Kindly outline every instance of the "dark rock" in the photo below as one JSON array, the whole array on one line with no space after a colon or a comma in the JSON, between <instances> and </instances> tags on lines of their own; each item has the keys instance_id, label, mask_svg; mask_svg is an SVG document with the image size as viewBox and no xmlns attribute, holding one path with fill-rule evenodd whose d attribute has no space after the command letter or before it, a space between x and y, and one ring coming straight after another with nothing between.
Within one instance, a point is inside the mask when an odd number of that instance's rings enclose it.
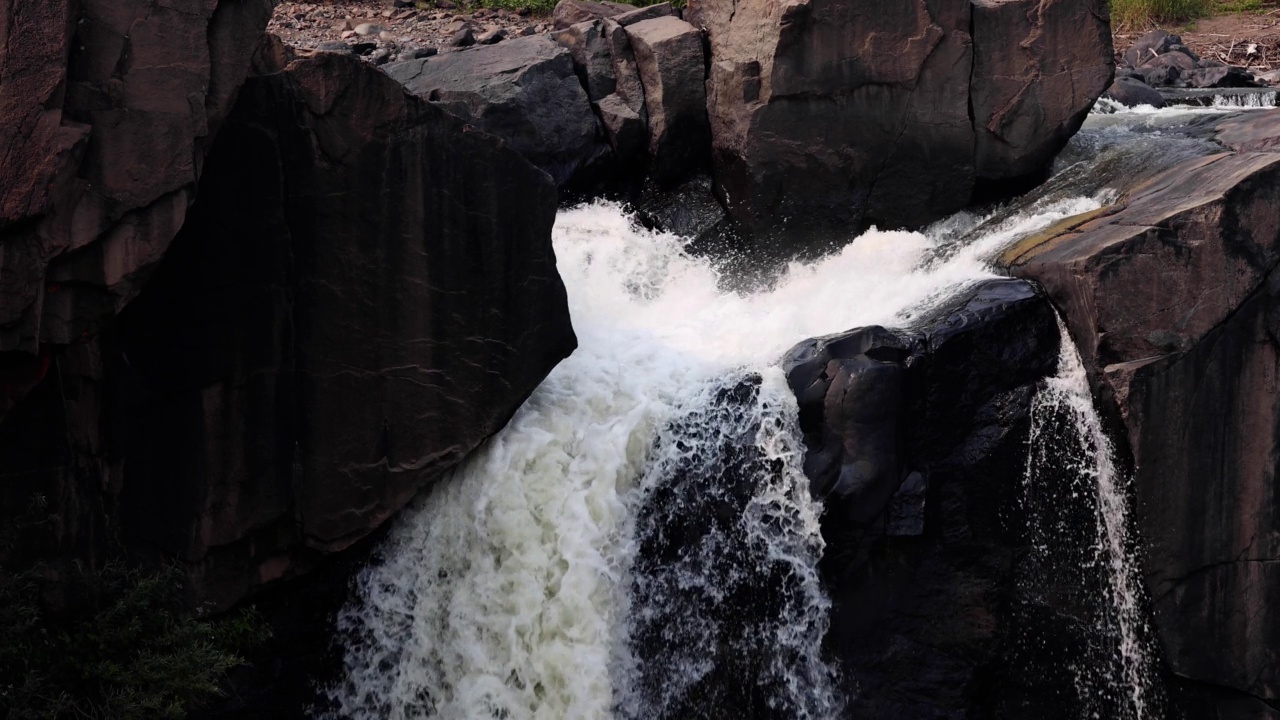
<instances>
[{"instance_id":1,"label":"dark rock","mask_svg":"<svg viewBox=\"0 0 1280 720\"><path fill-rule=\"evenodd\" d=\"M404 55L406 59L422 59L432 57L438 55L438 49L434 47L412 47L406 49Z\"/></svg>"},{"instance_id":2,"label":"dark rock","mask_svg":"<svg viewBox=\"0 0 1280 720\"><path fill-rule=\"evenodd\" d=\"M1252 74L1243 68L1231 66L1229 67L1208 67L1193 70L1186 74L1187 82L1191 87L1198 88L1258 87L1258 84Z\"/></svg>"},{"instance_id":3,"label":"dark rock","mask_svg":"<svg viewBox=\"0 0 1280 720\"><path fill-rule=\"evenodd\" d=\"M634 6L615 2L593 2L589 0L559 0L554 9L552 15L554 28L558 30L567 28L578 23L601 19L614 16L634 10Z\"/></svg>"},{"instance_id":4,"label":"dark rock","mask_svg":"<svg viewBox=\"0 0 1280 720\"><path fill-rule=\"evenodd\" d=\"M1182 72L1177 66L1159 65L1152 67L1140 69L1140 75L1144 83L1151 87L1177 87L1180 83Z\"/></svg>"},{"instance_id":5,"label":"dark rock","mask_svg":"<svg viewBox=\"0 0 1280 720\"><path fill-rule=\"evenodd\" d=\"M608 39L604 35L603 20L594 20L576 24L553 34L556 42L568 49L573 59L575 71L590 100L594 103L615 92L616 84Z\"/></svg>"},{"instance_id":6,"label":"dark rock","mask_svg":"<svg viewBox=\"0 0 1280 720\"><path fill-rule=\"evenodd\" d=\"M450 47L469 47L475 44L476 40L471 28L467 25L452 34L449 40Z\"/></svg>"},{"instance_id":7,"label":"dark rock","mask_svg":"<svg viewBox=\"0 0 1280 720\"><path fill-rule=\"evenodd\" d=\"M382 48L375 51L369 55L369 60L376 65L385 65L391 58L391 50L386 48Z\"/></svg>"},{"instance_id":8,"label":"dark rock","mask_svg":"<svg viewBox=\"0 0 1280 720\"><path fill-rule=\"evenodd\" d=\"M548 177L497 141L404 91L398 83L354 58L323 54L294 62L284 72L248 81L210 159L190 219L146 289L118 318L115 350L103 349L107 388L128 383L126 414L104 414L104 426L119 434L125 462L119 512L129 537L194 564L193 589L200 599L222 608L266 584L307 571L324 555L342 550L377 528L417 493L500 428L551 368L573 349L574 341L550 243L557 194Z\"/></svg>"},{"instance_id":9,"label":"dark rock","mask_svg":"<svg viewBox=\"0 0 1280 720\"><path fill-rule=\"evenodd\" d=\"M727 220L727 215L712 191L712 179L706 175L698 175L670 190L662 190L652 184L645 188L639 199L634 205L637 218L645 227L670 233L693 240L705 239Z\"/></svg>"},{"instance_id":10,"label":"dark rock","mask_svg":"<svg viewBox=\"0 0 1280 720\"><path fill-rule=\"evenodd\" d=\"M665 16L638 22L624 28L631 45L644 92L649 132L650 175L662 185L678 182L705 165L710 144L705 87L705 63L701 33L691 25L675 17Z\"/></svg>"},{"instance_id":11,"label":"dark rock","mask_svg":"<svg viewBox=\"0 0 1280 720\"><path fill-rule=\"evenodd\" d=\"M973 4L974 65L970 89L976 134L976 167L978 178L1002 181L1035 176L1044 173L1054 158L1081 126L1094 103L1112 81L1111 32L1102 2L1010 2L1006 0L979 0Z\"/></svg>"},{"instance_id":12,"label":"dark rock","mask_svg":"<svg viewBox=\"0 0 1280 720\"><path fill-rule=\"evenodd\" d=\"M708 110L711 122L716 180L732 216L748 234L770 236L784 232L788 243L807 235L844 237L864 225L920 226L968 205L979 185L1026 180L1043 172L1110 82L1113 61L1105 2L943 1L924 4L882 3L863 7L850 2L794 3L782 7L760 0L691 0L685 17L708 31L711 49Z\"/></svg>"},{"instance_id":13,"label":"dark rock","mask_svg":"<svg viewBox=\"0 0 1280 720\"><path fill-rule=\"evenodd\" d=\"M351 48L353 53L360 56L370 56L378 47L376 42L357 42Z\"/></svg>"},{"instance_id":14,"label":"dark rock","mask_svg":"<svg viewBox=\"0 0 1280 720\"><path fill-rule=\"evenodd\" d=\"M1181 53L1191 58L1194 62L1199 63L1201 60L1200 56L1187 46L1180 44L1173 44L1168 47L1167 52L1174 53Z\"/></svg>"},{"instance_id":15,"label":"dark rock","mask_svg":"<svg viewBox=\"0 0 1280 720\"><path fill-rule=\"evenodd\" d=\"M1280 404L1270 390L1280 355L1276 318L1279 306L1280 218L1274 200L1280 190L1280 154L1253 151L1277 148L1276 121L1260 112L1214 122L1221 143L1240 150L1188 161L1128 192L1114 208L1065 225L1008 251L1002 260L1014 274L1039 280L1063 311L1099 393L1113 404L1134 455L1138 525L1146 544L1146 583L1155 604L1156 626L1172 672L1193 682L1233 689L1257 698L1270 699L1280 694L1278 638L1280 632L1280 537L1275 503L1263 500L1280 494L1274 470L1280 453L1275 427L1280 427Z\"/></svg>"},{"instance_id":16,"label":"dark rock","mask_svg":"<svg viewBox=\"0 0 1280 720\"><path fill-rule=\"evenodd\" d=\"M1122 77L1116 79L1106 92L1105 97L1129 107L1134 107L1140 105L1147 105L1157 108L1163 107L1165 103L1163 96L1158 92L1141 81L1130 77Z\"/></svg>"},{"instance_id":17,"label":"dark rock","mask_svg":"<svg viewBox=\"0 0 1280 720\"><path fill-rule=\"evenodd\" d=\"M1172 47L1182 43L1180 36L1172 35L1163 29L1157 29L1148 33L1138 40L1123 53L1123 61L1126 66L1135 68L1145 63L1152 58L1168 52Z\"/></svg>"},{"instance_id":18,"label":"dark rock","mask_svg":"<svg viewBox=\"0 0 1280 720\"><path fill-rule=\"evenodd\" d=\"M625 28L612 19L605 19L603 23L603 32L608 44L615 82L616 92L621 100L645 123L646 129L648 120L643 86L636 63L634 52Z\"/></svg>"},{"instance_id":19,"label":"dark rock","mask_svg":"<svg viewBox=\"0 0 1280 720\"><path fill-rule=\"evenodd\" d=\"M646 160L649 135L647 126L644 120L622 100L621 96L616 93L603 98L596 104L606 135L613 150L616 163L621 174L634 176L641 174Z\"/></svg>"},{"instance_id":20,"label":"dark rock","mask_svg":"<svg viewBox=\"0 0 1280 720\"><path fill-rule=\"evenodd\" d=\"M507 37L507 32L501 28L487 30L479 35L476 39L477 44L482 45L492 45L501 41Z\"/></svg>"},{"instance_id":21,"label":"dark rock","mask_svg":"<svg viewBox=\"0 0 1280 720\"><path fill-rule=\"evenodd\" d=\"M559 186L564 186L588 173L609 149L597 136L596 119L585 93L576 76L570 53L547 36L532 36L458 53L447 53L429 60L412 60L387 66L387 74L404 84L409 91L436 104L482 130L505 140L509 146L551 175Z\"/></svg>"},{"instance_id":22,"label":"dark rock","mask_svg":"<svg viewBox=\"0 0 1280 720\"><path fill-rule=\"evenodd\" d=\"M1193 70L1197 67L1196 61L1188 55L1177 52L1170 52L1151 58L1137 67L1138 71L1149 70L1159 68L1176 68L1182 72L1189 72Z\"/></svg>"}]
</instances>

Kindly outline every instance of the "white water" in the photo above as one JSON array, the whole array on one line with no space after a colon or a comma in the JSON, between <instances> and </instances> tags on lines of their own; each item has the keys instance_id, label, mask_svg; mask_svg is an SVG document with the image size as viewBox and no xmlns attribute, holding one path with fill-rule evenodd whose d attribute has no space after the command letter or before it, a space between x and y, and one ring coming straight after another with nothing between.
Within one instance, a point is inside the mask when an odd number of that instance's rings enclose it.
<instances>
[{"instance_id":1,"label":"white water","mask_svg":"<svg viewBox=\"0 0 1280 720\"><path fill-rule=\"evenodd\" d=\"M1048 379L1032 403L1032 424L1024 486L1024 505L1029 510L1034 551L1041 562L1062 561L1079 562L1067 549L1082 539L1091 542L1085 549L1085 564L1100 568L1105 579L1104 598L1085 598L1105 601L1096 605L1107 647L1097 648L1098 654L1075 666L1078 692L1085 707L1092 709L1093 717L1109 720L1146 720L1160 715L1154 710L1159 701L1152 684L1155 662L1146 640L1148 632L1142 606L1142 590L1137 561L1130 543L1127 493L1128 479L1116 464L1115 451L1093 402L1088 378L1079 353L1064 325L1059 321L1062 340L1057 376ZM1060 503L1048 508L1036 502L1035 494L1056 481L1067 485L1058 491L1070 496L1069 504L1083 504L1092 516L1094 535L1081 538L1078 529L1050 520L1067 514Z\"/></svg>"}]
</instances>

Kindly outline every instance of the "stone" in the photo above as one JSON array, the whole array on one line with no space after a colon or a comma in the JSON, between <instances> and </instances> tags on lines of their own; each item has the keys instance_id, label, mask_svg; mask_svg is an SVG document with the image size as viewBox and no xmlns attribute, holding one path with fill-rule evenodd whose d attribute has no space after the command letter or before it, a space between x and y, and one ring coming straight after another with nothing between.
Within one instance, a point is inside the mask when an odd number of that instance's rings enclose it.
<instances>
[{"instance_id":1,"label":"stone","mask_svg":"<svg viewBox=\"0 0 1280 720\"><path fill-rule=\"evenodd\" d=\"M671 190L662 190L652 183L647 184L640 196L633 204L636 219L648 229L670 233L689 240L693 243L706 242L723 226L727 219L726 213L714 194L712 187L712 179L707 175L697 175Z\"/></svg>"},{"instance_id":2,"label":"stone","mask_svg":"<svg viewBox=\"0 0 1280 720\"><path fill-rule=\"evenodd\" d=\"M1112 80L1111 34L1104 3L1063 1L1038 3L1001 0L975 0L972 11L974 58L971 92L976 138L976 167L978 178L1005 181L1044 174L1055 156L1082 125L1097 98L1106 90Z\"/></svg>"},{"instance_id":3,"label":"stone","mask_svg":"<svg viewBox=\"0 0 1280 720\"><path fill-rule=\"evenodd\" d=\"M621 14L633 10L635 6L614 2L593 2L589 0L559 0L552 12L553 25L556 30L564 29L581 22L596 20Z\"/></svg>"},{"instance_id":4,"label":"stone","mask_svg":"<svg viewBox=\"0 0 1280 720\"><path fill-rule=\"evenodd\" d=\"M387 48L382 48L375 51L369 55L369 61L377 65L385 65L391 58L391 50Z\"/></svg>"},{"instance_id":5,"label":"stone","mask_svg":"<svg viewBox=\"0 0 1280 720\"><path fill-rule=\"evenodd\" d=\"M438 49L434 47L418 47L412 49L408 54L409 59L420 59L432 57L438 55Z\"/></svg>"},{"instance_id":6,"label":"stone","mask_svg":"<svg viewBox=\"0 0 1280 720\"><path fill-rule=\"evenodd\" d=\"M317 44L315 49L324 52L331 52L341 54L354 54L351 46L345 42L337 41L327 41Z\"/></svg>"},{"instance_id":7,"label":"stone","mask_svg":"<svg viewBox=\"0 0 1280 720\"><path fill-rule=\"evenodd\" d=\"M640 175L647 156L647 150L649 135L647 126L643 118L626 103L619 94L615 93L601 99L596 105L607 137L613 152L620 174Z\"/></svg>"},{"instance_id":8,"label":"stone","mask_svg":"<svg viewBox=\"0 0 1280 720\"><path fill-rule=\"evenodd\" d=\"M546 35L515 39L461 53L447 53L428 60L412 60L389 65L385 71L413 93L431 101L483 131L504 139L510 147L550 174L560 187L589 174L609 149L597 136L597 122L585 92L579 84L569 52Z\"/></svg>"},{"instance_id":9,"label":"stone","mask_svg":"<svg viewBox=\"0 0 1280 720\"><path fill-rule=\"evenodd\" d=\"M1159 65L1140 69L1140 76L1145 84L1151 87L1176 87L1182 84L1180 80L1183 72L1176 66L1164 65Z\"/></svg>"},{"instance_id":10,"label":"stone","mask_svg":"<svg viewBox=\"0 0 1280 720\"><path fill-rule=\"evenodd\" d=\"M99 345L102 387L127 394L127 404L102 406L101 432L120 433L116 449L124 460L118 504L122 529L130 541L179 557L193 568L189 590L197 600L219 610L266 586L298 575L369 534L503 425L575 342L550 242L557 192L546 176L490 135L468 131L463 122L410 94L374 67L349 56L318 54L245 84L213 150L188 220L146 288L116 319L109 343ZM0 429L6 467L11 467L13 431Z\"/></svg>"},{"instance_id":11,"label":"stone","mask_svg":"<svg viewBox=\"0 0 1280 720\"><path fill-rule=\"evenodd\" d=\"M862 5L847 1L772 3L761 0L691 0L685 18L708 31L711 51L708 98L716 181L727 209L745 233L785 243L823 242L873 224L919 227L965 207L980 189L1022 186L1039 178L1110 82L1113 62L1105 0L1039 2L982 0Z\"/></svg>"},{"instance_id":12,"label":"stone","mask_svg":"<svg viewBox=\"0 0 1280 720\"><path fill-rule=\"evenodd\" d=\"M470 27L463 27L451 35L449 42L450 47L468 47L475 44L476 40Z\"/></svg>"},{"instance_id":13,"label":"stone","mask_svg":"<svg viewBox=\"0 0 1280 720\"><path fill-rule=\"evenodd\" d=\"M613 21L624 27L646 20L670 16L678 16L674 9L668 1L630 10L610 17Z\"/></svg>"},{"instance_id":14,"label":"stone","mask_svg":"<svg viewBox=\"0 0 1280 720\"><path fill-rule=\"evenodd\" d=\"M1182 44L1180 36L1173 35L1162 29L1156 29L1148 33L1138 40L1123 53L1123 63L1129 67L1138 67L1154 57L1168 52L1171 47Z\"/></svg>"},{"instance_id":15,"label":"stone","mask_svg":"<svg viewBox=\"0 0 1280 720\"><path fill-rule=\"evenodd\" d=\"M356 34L363 37L371 36L375 36L384 31L383 27L379 25L370 23L362 23L356 25L353 29Z\"/></svg>"},{"instance_id":16,"label":"stone","mask_svg":"<svg viewBox=\"0 0 1280 720\"><path fill-rule=\"evenodd\" d=\"M1129 77L1122 77L1116 79L1104 94L1105 97L1128 107L1135 107L1139 105L1146 105L1157 108L1163 107L1165 103L1163 96L1157 91L1140 80Z\"/></svg>"},{"instance_id":17,"label":"stone","mask_svg":"<svg viewBox=\"0 0 1280 720\"><path fill-rule=\"evenodd\" d=\"M1243 68L1231 66L1197 68L1186 74L1187 83L1190 87L1202 88L1257 87L1258 83L1252 74Z\"/></svg>"},{"instance_id":18,"label":"stone","mask_svg":"<svg viewBox=\"0 0 1280 720\"><path fill-rule=\"evenodd\" d=\"M665 16L638 22L624 28L633 50L637 69L643 86L649 131L650 175L661 184L672 184L685 178L705 164L710 143L710 131L707 118L703 45L700 32L687 22L671 16Z\"/></svg>"},{"instance_id":19,"label":"stone","mask_svg":"<svg viewBox=\"0 0 1280 720\"><path fill-rule=\"evenodd\" d=\"M1154 603L1155 625L1170 671L1189 682L1263 699L1277 698L1280 625L1280 544L1276 504L1260 500L1280 493L1274 470L1280 453L1273 427L1280 426L1280 403L1271 391L1280 362L1280 293L1280 216L1273 201L1280 189L1280 128L1268 112L1213 120L1209 128L1229 151L1187 161L1128 191L1112 208L1064 224L1007 251L1001 261L1013 275L1038 280L1061 309L1100 397L1114 408L1134 457L1137 527L1145 542L1145 583Z\"/></svg>"},{"instance_id":20,"label":"stone","mask_svg":"<svg viewBox=\"0 0 1280 720\"><path fill-rule=\"evenodd\" d=\"M1178 52L1168 52L1161 55L1151 58L1137 67L1138 71L1167 67L1176 68L1180 71L1185 72L1189 72L1197 68L1196 60L1186 54Z\"/></svg>"},{"instance_id":21,"label":"stone","mask_svg":"<svg viewBox=\"0 0 1280 720\"><path fill-rule=\"evenodd\" d=\"M593 20L573 25L566 29L555 32L553 36L556 42L568 49L573 59L575 70L582 85L587 90L588 98L594 103L615 92L616 85L609 43L604 34L604 26L602 20Z\"/></svg>"},{"instance_id":22,"label":"stone","mask_svg":"<svg viewBox=\"0 0 1280 720\"><path fill-rule=\"evenodd\" d=\"M643 86L630 40L624 27L611 19L604 19L602 31L608 43L609 51L616 91L620 99L647 125L647 115Z\"/></svg>"},{"instance_id":23,"label":"stone","mask_svg":"<svg viewBox=\"0 0 1280 720\"><path fill-rule=\"evenodd\" d=\"M487 30L476 37L476 43L480 45L492 45L497 43L506 38L507 34L505 30L501 28L497 28Z\"/></svg>"}]
</instances>

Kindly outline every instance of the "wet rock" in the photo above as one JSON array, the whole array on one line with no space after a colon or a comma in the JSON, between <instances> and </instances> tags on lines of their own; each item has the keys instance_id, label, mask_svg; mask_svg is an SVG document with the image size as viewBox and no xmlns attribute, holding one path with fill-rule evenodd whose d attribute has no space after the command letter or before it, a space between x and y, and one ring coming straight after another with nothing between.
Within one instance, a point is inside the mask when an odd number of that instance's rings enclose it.
<instances>
[{"instance_id":1,"label":"wet rock","mask_svg":"<svg viewBox=\"0 0 1280 720\"><path fill-rule=\"evenodd\" d=\"M575 73L570 53L546 35L515 39L461 53L446 53L428 60L412 60L388 65L386 72L404 85L409 91L436 104L478 128L505 140L510 147L550 174L559 186L566 186L581 173L588 173L609 149L597 136L596 118Z\"/></svg>"},{"instance_id":2,"label":"wet rock","mask_svg":"<svg viewBox=\"0 0 1280 720\"><path fill-rule=\"evenodd\" d=\"M704 175L698 175L670 190L662 190L652 183L647 186L641 196L634 204L637 219L647 228L671 233L695 242L706 239L727 221L727 216L722 206L713 194L711 177Z\"/></svg>"},{"instance_id":3,"label":"wet rock","mask_svg":"<svg viewBox=\"0 0 1280 720\"><path fill-rule=\"evenodd\" d=\"M1280 216L1273 201L1280 187L1277 123L1266 112L1216 120L1211 125L1222 144L1239 150L1188 161L1131 190L1111 209L1072 221L1008 251L1002 259L1013 274L1039 280L1063 311L1099 393L1112 405L1125 429L1136 467L1137 520L1146 544L1146 582L1155 606L1156 627L1171 671L1196 683L1233 689L1260 699L1277 697L1280 681L1272 670L1280 660L1273 639L1280 634L1280 550L1275 503L1253 501L1280 493L1273 471L1280 449L1270 428L1280 426L1280 404L1270 389L1280 353L1274 321L1279 307Z\"/></svg>"},{"instance_id":4,"label":"wet rock","mask_svg":"<svg viewBox=\"0 0 1280 720\"><path fill-rule=\"evenodd\" d=\"M705 88L705 64L701 33L690 24L674 17L667 16L637 22L624 28L634 53L637 70L643 85L649 132L650 175L661 184L670 184L683 179L706 163L710 141Z\"/></svg>"},{"instance_id":5,"label":"wet rock","mask_svg":"<svg viewBox=\"0 0 1280 720\"><path fill-rule=\"evenodd\" d=\"M1129 107L1134 107L1140 105L1147 105L1157 108L1163 107L1165 103L1163 96L1157 91L1138 79L1127 77L1122 77L1116 79L1104 94L1105 97Z\"/></svg>"}]
</instances>

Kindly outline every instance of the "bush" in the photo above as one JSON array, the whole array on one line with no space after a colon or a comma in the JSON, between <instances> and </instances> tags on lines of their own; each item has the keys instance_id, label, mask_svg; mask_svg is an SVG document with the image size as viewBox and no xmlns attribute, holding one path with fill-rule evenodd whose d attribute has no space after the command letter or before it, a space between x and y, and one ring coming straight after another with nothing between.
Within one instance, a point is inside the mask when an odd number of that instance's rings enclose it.
<instances>
[{"instance_id":1,"label":"bush","mask_svg":"<svg viewBox=\"0 0 1280 720\"><path fill-rule=\"evenodd\" d=\"M1206 15L1210 10L1210 0L1111 0L1111 11L1113 25L1118 28L1139 29L1155 24L1181 22Z\"/></svg>"},{"instance_id":2,"label":"bush","mask_svg":"<svg viewBox=\"0 0 1280 720\"><path fill-rule=\"evenodd\" d=\"M81 718L124 720L185 717L187 712L221 694L220 684L227 670L243 663L240 655L270 635L265 623L254 611L243 611L211 622L194 619L182 600L182 572L176 566L152 573L114 562L96 573L77 568L64 586L67 606L56 613L50 612L41 594L42 581L35 570L18 574L0 572L0 715L14 720Z\"/></svg>"}]
</instances>

